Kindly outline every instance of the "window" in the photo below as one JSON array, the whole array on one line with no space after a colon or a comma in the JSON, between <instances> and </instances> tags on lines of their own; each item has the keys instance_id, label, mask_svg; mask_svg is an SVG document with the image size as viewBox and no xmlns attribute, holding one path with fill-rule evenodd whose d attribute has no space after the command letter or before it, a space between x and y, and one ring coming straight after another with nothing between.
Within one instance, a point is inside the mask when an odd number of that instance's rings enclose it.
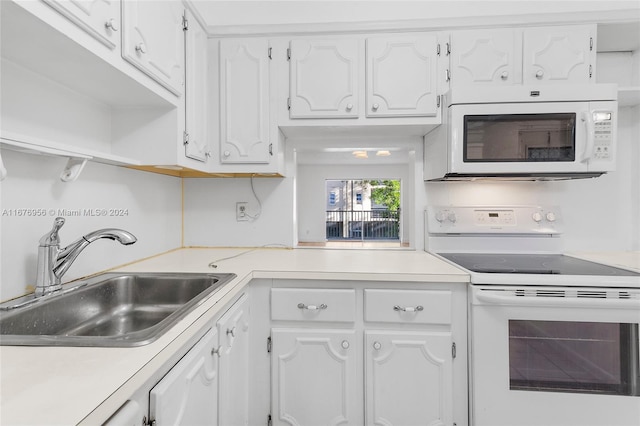
<instances>
[{"instance_id":1,"label":"window","mask_svg":"<svg viewBox=\"0 0 640 426\"><path fill-rule=\"evenodd\" d=\"M330 242L371 241L400 242L400 180L395 180L372 179L370 180L326 180L326 192L328 199L328 204L326 212L326 239ZM337 194L343 194L343 200L338 200Z\"/></svg>"}]
</instances>

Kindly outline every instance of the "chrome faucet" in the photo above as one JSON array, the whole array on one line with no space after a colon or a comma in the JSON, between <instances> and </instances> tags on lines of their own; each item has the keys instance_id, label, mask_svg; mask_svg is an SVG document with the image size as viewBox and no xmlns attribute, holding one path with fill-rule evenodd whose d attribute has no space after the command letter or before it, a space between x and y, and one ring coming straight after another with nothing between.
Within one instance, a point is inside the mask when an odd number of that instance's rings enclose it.
<instances>
[{"instance_id":1,"label":"chrome faucet","mask_svg":"<svg viewBox=\"0 0 640 426\"><path fill-rule=\"evenodd\" d=\"M65 218L58 217L54 220L53 229L39 239L37 271L35 294L36 297L47 295L62 289L61 279L78 256L88 245L98 239L105 238L117 241L124 245L129 245L135 243L138 239L133 235L126 231L118 229L102 229L94 231L81 237L63 249L60 249L60 241L58 232L65 222Z\"/></svg>"}]
</instances>

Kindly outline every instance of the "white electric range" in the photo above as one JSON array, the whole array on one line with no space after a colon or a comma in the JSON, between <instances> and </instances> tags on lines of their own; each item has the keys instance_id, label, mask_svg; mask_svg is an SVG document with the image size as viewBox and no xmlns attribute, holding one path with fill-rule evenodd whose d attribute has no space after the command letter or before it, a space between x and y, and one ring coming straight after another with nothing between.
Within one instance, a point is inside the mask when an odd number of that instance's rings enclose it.
<instances>
[{"instance_id":1,"label":"white electric range","mask_svg":"<svg viewBox=\"0 0 640 426\"><path fill-rule=\"evenodd\" d=\"M430 206L425 213L426 231L425 249L469 272L471 279L469 294L470 340L470 376L471 424L478 426L506 426L597 425L640 426L640 344L638 334L640 319L640 273L591 262L562 254L563 216L558 208L535 206Z\"/></svg>"}]
</instances>

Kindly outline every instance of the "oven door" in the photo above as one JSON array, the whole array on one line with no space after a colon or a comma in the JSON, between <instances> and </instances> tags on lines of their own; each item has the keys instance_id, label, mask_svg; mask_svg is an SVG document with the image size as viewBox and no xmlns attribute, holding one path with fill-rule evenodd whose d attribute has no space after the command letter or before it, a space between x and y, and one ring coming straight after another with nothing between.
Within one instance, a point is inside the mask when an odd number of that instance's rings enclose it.
<instances>
[{"instance_id":1,"label":"oven door","mask_svg":"<svg viewBox=\"0 0 640 426\"><path fill-rule=\"evenodd\" d=\"M451 173L469 175L529 174L533 175L602 172L613 171L615 164L614 151L615 113L613 102L557 102L553 103L524 103L465 105L454 105L450 107L451 121L450 141Z\"/></svg>"},{"instance_id":2,"label":"oven door","mask_svg":"<svg viewBox=\"0 0 640 426\"><path fill-rule=\"evenodd\" d=\"M638 425L640 420L639 359L638 325L640 321L640 291L590 288L518 287L500 286L471 286L471 408L472 424L477 426L560 425Z\"/></svg>"}]
</instances>

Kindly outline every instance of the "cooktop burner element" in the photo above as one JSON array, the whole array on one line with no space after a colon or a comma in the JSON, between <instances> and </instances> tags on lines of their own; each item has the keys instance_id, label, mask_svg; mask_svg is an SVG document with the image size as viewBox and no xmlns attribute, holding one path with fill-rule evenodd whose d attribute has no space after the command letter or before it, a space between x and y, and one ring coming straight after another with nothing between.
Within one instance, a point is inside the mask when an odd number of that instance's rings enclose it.
<instances>
[{"instance_id":1,"label":"cooktop burner element","mask_svg":"<svg viewBox=\"0 0 640 426\"><path fill-rule=\"evenodd\" d=\"M484 273L513 274L542 274L567 275L614 276L640 276L640 273L600 264L559 254L505 254L483 253L438 253L443 257L473 272Z\"/></svg>"}]
</instances>

